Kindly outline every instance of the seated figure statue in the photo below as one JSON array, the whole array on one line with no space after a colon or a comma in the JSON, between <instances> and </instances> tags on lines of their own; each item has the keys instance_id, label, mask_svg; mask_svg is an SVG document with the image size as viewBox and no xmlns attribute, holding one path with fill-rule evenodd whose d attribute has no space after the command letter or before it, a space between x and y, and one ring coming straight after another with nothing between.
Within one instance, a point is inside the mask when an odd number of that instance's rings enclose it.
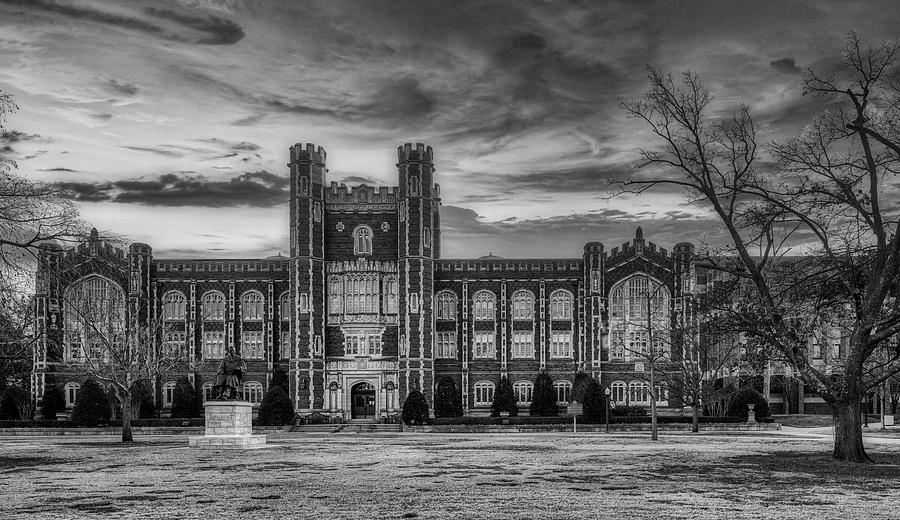
<instances>
[{"instance_id":1,"label":"seated figure statue","mask_svg":"<svg viewBox=\"0 0 900 520\"><path fill-rule=\"evenodd\" d=\"M213 387L215 399L238 399L238 390L242 384L243 374L246 370L246 365L243 359L235 354L234 349L229 349L218 370Z\"/></svg>"}]
</instances>

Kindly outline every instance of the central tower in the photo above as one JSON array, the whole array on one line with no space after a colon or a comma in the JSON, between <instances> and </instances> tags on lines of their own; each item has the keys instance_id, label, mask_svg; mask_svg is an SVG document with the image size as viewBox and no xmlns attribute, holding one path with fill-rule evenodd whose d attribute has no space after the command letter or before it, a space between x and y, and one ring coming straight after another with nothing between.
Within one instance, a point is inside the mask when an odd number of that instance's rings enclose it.
<instances>
[{"instance_id":1,"label":"central tower","mask_svg":"<svg viewBox=\"0 0 900 520\"><path fill-rule=\"evenodd\" d=\"M439 256L438 212L440 203L439 186L434 183L433 149L421 143L412 144L408 143L398 148L399 203L398 220L399 237L398 262L400 293L399 347L400 393L403 399L413 389L422 390L433 410L434 367L432 321L434 278L434 262Z\"/></svg>"},{"instance_id":2,"label":"central tower","mask_svg":"<svg viewBox=\"0 0 900 520\"><path fill-rule=\"evenodd\" d=\"M290 386L292 397L299 411L309 411L322 408L324 389L324 352L323 343L325 323L325 279L324 190L326 151L321 147L301 143L290 147L290 172L291 192L290 247L291 299L293 306L291 323L294 349L291 355Z\"/></svg>"}]
</instances>

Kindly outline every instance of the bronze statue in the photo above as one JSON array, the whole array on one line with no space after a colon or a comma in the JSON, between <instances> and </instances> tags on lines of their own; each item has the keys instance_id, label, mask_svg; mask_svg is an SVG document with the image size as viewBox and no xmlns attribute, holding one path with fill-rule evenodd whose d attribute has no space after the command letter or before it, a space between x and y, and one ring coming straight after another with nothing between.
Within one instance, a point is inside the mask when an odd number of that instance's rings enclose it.
<instances>
[{"instance_id":1,"label":"bronze statue","mask_svg":"<svg viewBox=\"0 0 900 520\"><path fill-rule=\"evenodd\" d=\"M243 374L246 370L246 365L243 359L235 354L234 349L229 349L227 354L220 364L213 387L214 393L216 399L238 399L238 390L242 384Z\"/></svg>"}]
</instances>

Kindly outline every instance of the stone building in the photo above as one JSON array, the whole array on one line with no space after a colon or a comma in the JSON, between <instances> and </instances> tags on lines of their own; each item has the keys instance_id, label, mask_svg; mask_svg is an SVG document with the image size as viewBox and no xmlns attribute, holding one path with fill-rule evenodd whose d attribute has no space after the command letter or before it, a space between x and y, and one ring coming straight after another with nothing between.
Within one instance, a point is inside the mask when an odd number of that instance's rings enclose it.
<instances>
[{"instance_id":1,"label":"stone building","mask_svg":"<svg viewBox=\"0 0 900 520\"><path fill-rule=\"evenodd\" d=\"M493 256L465 259L441 258L440 193L431 146L405 144L398 148L397 187L346 186L327 181L326 151L309 143L290 147L290 255L255 259L231 260L155 258L149 244L132 244L126 252L102 242L95 232L83 245L67 250L49 244L41 251L35 306L38 328L42 338L34 359L33 392L40 398L47 383L63 385L68 401L73 402L84 376L85 356L91 356L91 336L69 301L89 299L95 307L122 311L104 330L112 335L151 323L164 324L158 341L185 356L184 372L208 391L220 359L232 347L246 360L245 398L258 403L277 369L289 374L291 396L300 414L318 413L350 419L374 419L396 414L410 389L421 389L431 401L436 381L447 375L461 388L466 414L487 414L500 378L508 377L523 408L530 402L535 376L545 370L553 379L560 405L569 401L575 374L583 370L599 380L617 404L649 405L647 352L665 352L661 367L681 354L666 339L670 324L685 318L692 306L696 276L691 243L678 243L669 251L645 239L639 227L632 241L607 250L600 241L574 247L572 258L505 259ZM176 375L160 383L163 406L170 405ZM661 406L681 406L678 398L660 385Z\"/></svg>"}]
</instances>

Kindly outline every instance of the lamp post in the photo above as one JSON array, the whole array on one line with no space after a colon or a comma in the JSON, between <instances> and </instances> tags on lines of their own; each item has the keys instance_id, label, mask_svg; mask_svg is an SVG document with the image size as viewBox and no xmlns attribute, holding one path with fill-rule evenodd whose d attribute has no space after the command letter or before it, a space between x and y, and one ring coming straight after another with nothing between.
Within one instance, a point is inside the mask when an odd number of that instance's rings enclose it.
<instances>
[{"instance_id":1,"label":"lamp post","mask_svg":"<svg viewBox=\"0 0 900 520\"><path fill-rule=\"evenodd\" d=\"M609 387L605 387L604 392L606 397L605 404L605 410L606 418L605 429L606 433L609 433L609 402L611 391Z\"/></svg>"}]
</instances>

